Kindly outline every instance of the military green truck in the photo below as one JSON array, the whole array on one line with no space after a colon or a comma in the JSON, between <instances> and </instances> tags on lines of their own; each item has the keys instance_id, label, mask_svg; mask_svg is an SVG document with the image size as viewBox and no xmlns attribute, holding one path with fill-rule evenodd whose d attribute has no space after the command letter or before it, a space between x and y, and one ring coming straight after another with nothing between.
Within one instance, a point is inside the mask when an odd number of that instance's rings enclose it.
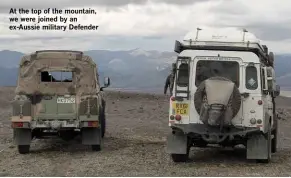
<instances>
[{"instance_id":1,"label":"military green truck","mask_svg":"<svg viewBox=\"0 0 291 178\"><path fill-rule=\"evenodd\" d=\"M104 77L104 87L100 86L97 66L90 56L85 55L80 51L50 50L42 50L22 57L19 67L17 86L15 90L15 97L12 102L13 113L11 119L14 136L14 140L17 146L20 154L30 153L29 152L32 139L43 139L58 136L66 140L73 139L76 135L81 135L82 144L91 146L93 151L100 151L102 147L102 142L105 132L106 121L105 116L105 103L103 88L110 86L110 78Z\"/></svg>"}]
</instances>

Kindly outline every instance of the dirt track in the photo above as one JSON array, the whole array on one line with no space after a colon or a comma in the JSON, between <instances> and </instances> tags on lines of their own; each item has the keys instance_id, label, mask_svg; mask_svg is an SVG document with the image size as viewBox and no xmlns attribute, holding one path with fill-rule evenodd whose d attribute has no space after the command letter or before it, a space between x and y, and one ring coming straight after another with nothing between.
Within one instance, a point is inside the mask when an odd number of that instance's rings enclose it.
<instances>
[{"instance_id":1,"label":"dirt track","mask_svg":"<svg viewBox=\"0 0 291 178\"><path fill-rule=\"evenodd\" d=\"M104 142L104 149L100 152L92 152L90 148L80 144L78 139L68 142L57 139L47 140L34 140L31 149L31 153L27 155L19 155L16 149L12 142L12 132L10 128L9 116L11 111L9 105L9 101L13 96L13 88L2 87L0 91L0 110L1 114L0 119L0 177L3 176L291 176L291 118L284 118L280 120L280 130L279 151L273 155L272 160L270 164L258 164L245 161L245 153L244 149L228 149L212 148L202 149L192 148L189 163L176 164L172 162L169 156L164 152L165 142L165 137L169 130L167 124L168 98L161 96L157 96L146 94L108 93L107 98L107 131ZM279 107L291 111L290 106L291 98L278 98Z\"/></svg>"}]
</instances>

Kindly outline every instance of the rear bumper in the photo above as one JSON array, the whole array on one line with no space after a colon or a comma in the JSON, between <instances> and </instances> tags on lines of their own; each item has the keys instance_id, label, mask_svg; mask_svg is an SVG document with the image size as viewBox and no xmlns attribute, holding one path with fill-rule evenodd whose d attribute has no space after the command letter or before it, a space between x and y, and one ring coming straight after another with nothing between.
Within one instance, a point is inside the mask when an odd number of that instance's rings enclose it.
<instances>
[{"instance_id":1,"label":"rear bumper","mask_svg":"<svg viewBox=\"0 0 291 178\"><path fill-rule=\"evenodd\" d=\"M97 116L93 116L89 118L69 119L63 120L65 119L56 119L48 120L34 119L29 116L25 116L21 118L19 117L12 117L11 120L12 124L11 125L12 128L17 128L36 129L36 128L43 129L72 129L89 128L93 127L94 128L99 128L100 126L99 121L99 117Z\"/></svg>"},{"instance_id":2,"label":"rear bumper","mask_svg":"<svg viewBox=\"0 0 291 178\"><path fill-rule=\"evenodd\" d=\"M202 124L196 124L190 123L192 124L174 124L170 127L175 131L179 131L184 133L185 134L207 135L226 136L231 136L229 137L236 136L244 136L247 134L257 132L259 133L260 132L260 128L246 127L240 128L232 127L226 128L221 131L219 127L210 127L206 125Z\"/></svg>"}]
</instances>

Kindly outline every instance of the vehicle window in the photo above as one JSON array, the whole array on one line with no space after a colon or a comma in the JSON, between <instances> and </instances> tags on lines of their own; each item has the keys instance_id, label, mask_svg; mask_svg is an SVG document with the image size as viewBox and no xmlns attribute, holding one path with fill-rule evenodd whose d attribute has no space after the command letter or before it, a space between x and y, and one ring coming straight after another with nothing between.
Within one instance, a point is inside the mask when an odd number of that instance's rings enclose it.
<instances>
[{"instance_id":1,"label":"vehicle window","mask_svg":"<svg viewBox=\"0 0 291 178\"><path fill-rule=\"evenodd\" d=\"M72 72L65 72L61 71L53 72L44 71L42 72L41 73L41 81L44 82L72 82L72 76L73 76Z\"/></svg>"},{"instance_id":2,"label":"vehicle window","mask_svg":"<svg viewBox=\"0 0 291 178\"><path fill-rule=\"evenodd\" d=\"M234 82L237 87L239 87L239 63L235 61L217 61L205 60L201 60L197 62L196 67L196 76L195 85L199 87L200 83L207 79L212 77L219 76L227 78Z\"/></svg>"},{"instance_id":3,"label":"vehicle window","mask_svg":"<svg viewBox=\"0 0 291 178\"><path fill-rule=\"evenodd\" d=\"M178 70L177 83L178 86L183 87L187 87L189 83L189 65L186 63L181 63Z\"/></svg>"},{"instance_id":4,"label":"vehicle window","mask_svg":"<svg viewBox=\"0 0 291 178\"><path fill-rule=\"evenodd\" d=\"M256 90L258 87L258 83L257 70L255 66L247 66L246 69L246 88L250 90Z\"/></svg>"}]
</instances>

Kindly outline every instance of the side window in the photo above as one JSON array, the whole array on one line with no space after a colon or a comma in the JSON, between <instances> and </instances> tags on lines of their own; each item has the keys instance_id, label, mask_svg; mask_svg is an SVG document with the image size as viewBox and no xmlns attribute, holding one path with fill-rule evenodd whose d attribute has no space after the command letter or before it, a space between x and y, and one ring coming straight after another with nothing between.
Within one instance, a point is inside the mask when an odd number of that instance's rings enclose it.
<instances>
[{"instance_id":1,"label":"side window","mask_svg":"<svg viewBox=\"0 0 291 178\"><path fill-rule=\"evenodd\" d=\"M177 77L177 85L180 87L187 87L189 84L189 67L188 63L181 63L178 70Z\"/></svg>"},{"instance_id":2,"label":"side window","mask_svg":"<svg viewBox=\"0 0 291 178\"><path fill-rule=\"evenodd\" d=\"M246 69L246 88L250 90L256 90L258 87L258 83L257 70L255 66L247 66Z\"/></svg>"}]
</instances>

